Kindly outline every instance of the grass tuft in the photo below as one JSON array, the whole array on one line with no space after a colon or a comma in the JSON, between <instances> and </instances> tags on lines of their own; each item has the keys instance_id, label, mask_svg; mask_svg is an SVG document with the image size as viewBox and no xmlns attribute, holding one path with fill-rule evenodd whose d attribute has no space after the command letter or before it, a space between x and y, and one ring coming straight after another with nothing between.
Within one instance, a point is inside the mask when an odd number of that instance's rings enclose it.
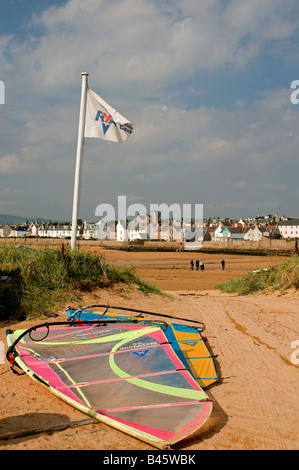
<instances>
[{"instance_id":1,"label":"grass tuft","mask_svg":"<svg viewBox=\"0 0 299 470\"><path fill-rule=\"evenodd\" d=\"M293 255L290 259L275 266L270 267L266 270L259 270L256 272L251 272L240 278L216 286L216 289L229 293L237 293L240 295L247 295L264 292L271 292L279 290L284 292L290 289L299 289L299 255Z\"/></svg>"},{"instance_id":2,"label":"grass tuft","mask_svg":"<svg viewBox=\"0 0 299 470\"><path fill-rule=\"evenodd\" d=\"M0 246L0 278L7 275L8 279L0 281L0 321L14 318L21 320L29 317L36 317L48 311L54 311L61 302L71 302L79 300L79 294L83 292L91 292L95 289L112 287L118 284L123 284L127 286L137 286L142 293L147 293L163 294L155 287L147 284L138 277L132 268L118 268L106 262L103 258L89 252L74 252L64 245L56 250L51 249L37 250L21 247L7 246Z\"/></svg>"}]
</instances>

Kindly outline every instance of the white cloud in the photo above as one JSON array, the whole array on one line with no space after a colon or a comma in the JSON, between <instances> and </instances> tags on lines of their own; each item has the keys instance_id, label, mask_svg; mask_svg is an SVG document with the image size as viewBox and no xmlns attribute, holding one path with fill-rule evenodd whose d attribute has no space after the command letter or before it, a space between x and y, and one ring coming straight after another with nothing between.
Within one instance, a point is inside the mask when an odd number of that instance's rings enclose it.
<instances>
[{"instance_id":1,"label":"white cloud","mask_svg":"<svg viewBox=\"0 0 299 470\"><path fill-rule=\"evenodd\" d=\"M21 161L17 154L7 154L1 157L0 158L0 173L5 174L10 174L18 172L21 170Z\"/></svg>"},{"instance_id":2,"label":"white cloud","mask_svg":"<svg viewBox=\"0 0 299 470\"><path fill-rule=\"evenodd\" d=\"M167 9L161 3L145 0L116 0L112 2L101 0L69 0L64 6L52 6L40 16L33 19L31 26L42 26L43 33L41 37L32 37L25 44L14 42L11 46L16 68L36 84L48 88L66 88L77 83L80 72L84 70L90 71L96 83L104 88L128 88L134 84L134 93L146 93L168 85L186 77L200 69L209 69L221 66L229 66L234 68L246 65L259 54L267 42L280 39L289 39L297 26L295 18L291 16L290 6L282 6L280 0L248 1L242 0L199 2L180 0ZM7 46L8 38L3 38L3 47Z\"/></svg>"},{"instance_id":3,"label":"white cloud","mask_svg":"<svg viewBox=\"0 0 299 470\"><path fill-rule=\"evenodd\" d=\"M64 180L65 192L72 193L80 94L80 73L85 70L90 72L90 87L133 122L134 134L122 147L89 140L84 151L83 175L86 179L85 194L89 201L95 188L110 194L113 187L137 196L139 189L144 200L151 191L157 196L180 191L187 197L200 198L201 189L212 198L221 198L221 204L242 204L241 200L234 202L231 197L249 190L274 192L279 189L282 197L288 184L279 180L279 175L293 177L297 163L298 129L295 108L290 106L289 89L265 90L251 102L245 91L234 99L230 110L213 103L210 107L200 105L207 84L202 85L200 72L204 71L209 77L229 71L231 77L240 69L249 82L252 72L249 67L254 64L254 75L260 61L275 49L276 57L283 57L298 26L293 10L297 3L278 0L241 0L197 2L193 0L160 1L140 0L116 0L109 2L102 0L69 0L65 5L51 7L28 24L28 39L21 42L17 36L0 37L0 57L7 94L6 106L1 109L1 137L0 172L4 175L31 174L43 182L43 194ZM58 196L52 192L56 207Z\"/></svg>"}]
</instances>

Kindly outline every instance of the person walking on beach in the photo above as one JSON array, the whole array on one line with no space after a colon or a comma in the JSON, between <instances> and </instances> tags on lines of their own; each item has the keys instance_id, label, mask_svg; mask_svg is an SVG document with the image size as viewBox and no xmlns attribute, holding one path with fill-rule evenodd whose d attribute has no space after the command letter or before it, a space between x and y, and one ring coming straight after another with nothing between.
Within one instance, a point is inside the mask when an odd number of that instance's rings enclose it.
<instances>
[{"instance_id":1,"label":"person walking on beach","mask_svg":"<svg viewBox=\"0 0 299 470\"><path fill-rule=\"evenodd\" d=\"M194 261L192 260L191 259L190 264L191 271L193 271L194 265Z\"/></svg>"},{"instance_id":2,"label":"person walking on beach","mask_svg":"<svg viewBox=\"0 0 299 470\"><path fill-rule=\"evenodd\" d=\"M223 258L221 262L222 268L223 271L225 268L225 261Z\"/></svg>"},{"instance_id":3,"label":"person walking on beach","mask_svg":"<svg viewBox=\"0 0 299 470\"><path fill-rule=\"evenodd\" d=\"M200 262L200 268L203 272L204 268L204 264L201 260Z\"/></svg>"},{"instance_id":4,"label":"person walking on beach","mask_svg":"<svg viewBox=\"0 0 299 470\"><path fill-rule=\"evenodd\" d=\"M200 270L199 269L199 260L196 260L196 271Z\"/></svg>"}]
</instances>

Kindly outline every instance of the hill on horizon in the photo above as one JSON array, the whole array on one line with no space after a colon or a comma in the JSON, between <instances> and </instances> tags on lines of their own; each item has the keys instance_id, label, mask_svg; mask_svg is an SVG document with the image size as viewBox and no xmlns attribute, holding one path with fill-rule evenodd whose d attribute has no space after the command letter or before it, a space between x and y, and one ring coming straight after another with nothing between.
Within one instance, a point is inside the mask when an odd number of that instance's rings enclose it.
<instances>
[{"instance_id":1,"label":"hill on horizon","mask_svg":"<svg viewBox=\"0 0 299 470\"><path fill-rule=\"evenodd\" d=\"M11 224L19 224L23 223L27 221L33 221L37 220L42 221L46 221L46 219L40 218L25 217L8 214L0 214L0 224L6 224L4 223Z\"/></svg>"}]
</instances>

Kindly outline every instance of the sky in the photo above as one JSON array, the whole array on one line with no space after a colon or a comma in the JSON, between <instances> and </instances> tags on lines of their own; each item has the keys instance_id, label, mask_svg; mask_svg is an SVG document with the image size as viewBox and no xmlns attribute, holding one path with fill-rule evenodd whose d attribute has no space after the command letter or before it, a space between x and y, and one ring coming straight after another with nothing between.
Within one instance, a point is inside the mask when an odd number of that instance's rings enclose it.
<instances>
[{"instance_id":1,"label":"sky","mask_svg":"<svg viewBox=\"0 0 299 470\"><path fill-rule=\"evenodd\" d=\"M132 136L122 144L110 143L100 139L85 139L82 169L79 217L90 222L96 221L95 210L99 204L110 204L117 209L118 196L126 195L128 205L138 203L149 209L151 204L203 204L203 216L235 218L271 214L299 217L298 151L299 137L299 106L291 102L291 83L299 78L299 13L298 0L102 0L0 0L0 79L5 87L5 103L0 103L0 213L70 222L72 215L73 191L81 89L81 72L89 72L89 87L132 123L134 128Z\"/></svg>"}]
</instances>

